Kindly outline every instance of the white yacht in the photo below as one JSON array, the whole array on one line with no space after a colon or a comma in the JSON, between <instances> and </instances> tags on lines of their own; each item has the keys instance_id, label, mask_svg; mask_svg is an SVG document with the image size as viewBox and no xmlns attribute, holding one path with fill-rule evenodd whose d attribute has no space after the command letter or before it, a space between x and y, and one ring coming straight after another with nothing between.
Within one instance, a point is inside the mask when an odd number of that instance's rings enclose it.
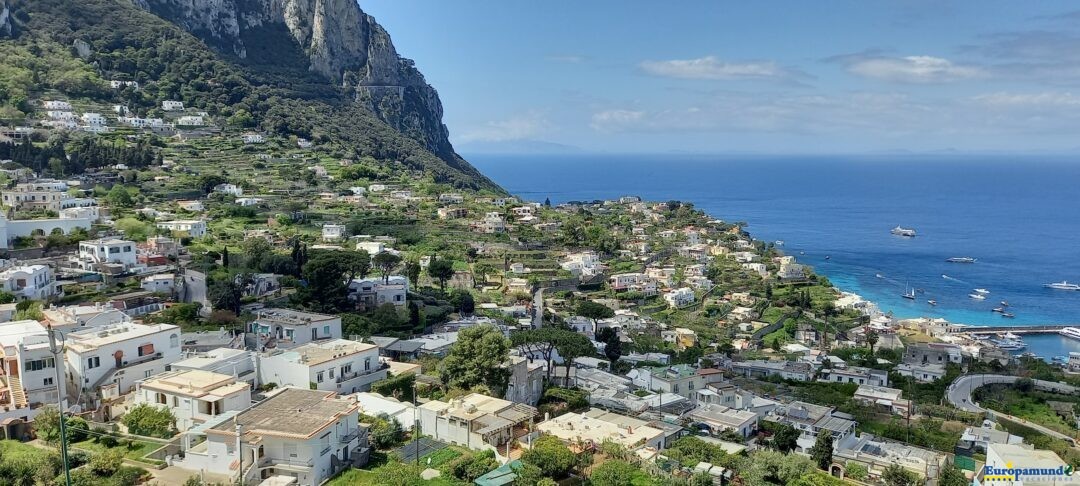
<instances>
[{"instance_id":1,"label":"white yacht","mask_svg":"<svg viewBox=\"0 0 1080 486\"><path fill-rule=\"evenodd\" d=\"M1060 330L1059 333L1062 336L1078 340L1080 340L1080 328L1074 327L1067 327Z\"/></svg>"},{"instance_id":2,"label":"white yacht","mask_svg":"<svg viewBox=\"0 0 1080 486\"><path fill-rule=\"evenodd\" d=\"M985 300L985 296L981 294L973 293L974 294L969 294L969 297L976 300Z\"/></svg>"},{"instance_id":3,"label":"white yacht","mask_svg":"<svg viewBox=\"0 0 1080 486\"><path fill-rule=\"evenodd\" d=\"M989 290L982 288L975 288L977 289L973 289L975 293L977 293L981 295L989 294L990 292Z\"/></svg>"},{"instance_id":4,"label":"white yacht","mask_svg":"<svg viewBox=\"0 0 1080 486\"><path fill-rule=\"evenodd\" d=\"M976 258L968 257L951 257L946 260L947 262L954 263L974 263L978 260Z\"/></svg>"},{"instance_id":5,"label":"white yacht","mask_svg":"<svg viewBox=\"0 0 1080 486\"><path fill-rule=\"evenodd\" d=\"M891 232L894 235L908 237L915 237L917 233L915 229L905 228L898 226L892 229Z\"/></svg>"},{"instance_id":6,"label":"white yacht","mask_svg":"<svg viewBox=\"0 0 1080 486\"><path fill-rule=\"evenodd\" d=\"M1061 282L1055 283L1045 284L1044 287L1059 290L1080 291L1080 285L1068 283L1066 280Z\"/></svg>"}]
</instances>

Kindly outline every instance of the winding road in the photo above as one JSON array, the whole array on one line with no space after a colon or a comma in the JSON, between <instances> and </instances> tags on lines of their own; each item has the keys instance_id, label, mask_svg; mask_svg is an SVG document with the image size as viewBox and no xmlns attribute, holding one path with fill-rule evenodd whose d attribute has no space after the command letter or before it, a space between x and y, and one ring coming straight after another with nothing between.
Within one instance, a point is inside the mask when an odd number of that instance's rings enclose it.
<instances>
[{"instance_id":1,"label":"winding road","mask_svg":"<svg viewBox=\"0 0 1080 486\"><path fill-rule=\"evenodd\" d=\"M1021 377L1003 375L977 374L962 376L956 379L949 387L946 392L946 399L954 406L961 410L968 412L988 412L994 415L1004 417L1051 436L1074 443L1073 437L1061 433L1018 417L987 409L974 402L972 396L975 389L991 384L1013 384ZM1041 390L1064 394L1080 394L1080 388L1060 383L1041 380L1032 380L1034 387Z\"/></svg>"}]
</instances>

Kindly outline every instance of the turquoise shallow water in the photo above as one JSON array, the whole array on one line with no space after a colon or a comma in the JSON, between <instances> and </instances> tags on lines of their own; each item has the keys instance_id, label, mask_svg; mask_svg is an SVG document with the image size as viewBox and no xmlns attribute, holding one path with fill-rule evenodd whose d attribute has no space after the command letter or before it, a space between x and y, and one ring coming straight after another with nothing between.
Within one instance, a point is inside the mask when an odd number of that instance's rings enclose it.
<instances>
[{"instance_id":1,"label":"turquoise shallow water","mask_svg":"<svg viewBox=\"0 0 1080 486\"><path fill-rule=\"evenodd\" d=\"M1080 293L1043 289L1045 283L1067 280L1080 282L1080 210L1080 164L1065 158L968 157L952 156L798 157L655 155L618 156L614 155L509 156L477 155L467 159L510 191L538 202L549 196L554 203L576 200L608 199L631 193L652 200L677 199L690 202L720 219L749 222L747 229L759 240L785 240L784 250L826 275L840 288L858 293L902 317L932 316L973 325L1065 323L1080 323ZM1029 351L1048 357L1080 349L1080 341L1067 342L1057 336L1029 337ZM989 311L1001 300L1008 300L1016 319L1005 319ZM897 224L918 229L917 238L896 237L888 231ZM980 260L972 265L946 263L946 257L971 256ZM990 289L989 298L980 302L966 297L975 288ZM923 290L914 302L899 297L908 286ZM926 304L927 298L939 301L937 308Z\"/></svg>"}]
</instances>

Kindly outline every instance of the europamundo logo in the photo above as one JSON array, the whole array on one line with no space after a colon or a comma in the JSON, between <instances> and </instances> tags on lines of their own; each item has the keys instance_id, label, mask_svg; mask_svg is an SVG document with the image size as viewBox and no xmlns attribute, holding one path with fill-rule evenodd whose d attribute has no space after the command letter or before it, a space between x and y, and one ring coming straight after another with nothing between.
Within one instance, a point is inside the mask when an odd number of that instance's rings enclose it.
<instances>
[{"instance_id":1,"label":"europamundo logo","mask_svg":"<svg viewBox=\"0 0 1080 486\"><path fill-rule=\"evenodd\" d=\"M984 482L1003 481L1060 481L1064 480L1069 481L1073 480L1074 467L1070 465L1065 465L1054 468L1028 468L1020 466L1016 466L1011 462L1002 467L996 467L989 465L984 466Z\"/></svg>"}]
</instances>

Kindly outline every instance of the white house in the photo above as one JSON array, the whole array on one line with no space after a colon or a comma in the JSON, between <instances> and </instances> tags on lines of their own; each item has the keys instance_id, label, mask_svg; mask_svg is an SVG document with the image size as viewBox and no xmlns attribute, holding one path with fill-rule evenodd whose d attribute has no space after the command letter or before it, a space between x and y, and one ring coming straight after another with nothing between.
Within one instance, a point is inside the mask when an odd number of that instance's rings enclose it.
<instances>
[{"instance_id":1,"label":"white house","mask_svg":"<svg viewBox=\"0 0 1080 486\"><path fill-rule=\"evenodd\" d=\"M87 112L82 114L80 118L81 122L86 125L97 126L105 125L106 121L105 117L98 113Z\"/></svg>"},{"instance_id":2,"label":"white house","mask_svg":"<svg viewBox=\"0 0 1080 486\"><path fill-rule=\"evenodd\" d=\"M50 267L46 265L19 265L0 272L0 289L16 296L20 300L47 300L57 293L55 278Z\"/></svg>"},{"instance_id":3,"label":"white house","mask_svg":"<svg viewBox=\"0 0 1080 486\"><path fill-rule=\"evenodd\" d=\"M718 435L725 431L733 431L746 438L756 430L758 422L758 415L754 412L743 410L738 410L717 404L704 404L692 410L687 414L690 419L707 425L712 433Z\"/></svg>"},{"instance_id":4,"label":"white house","mask_svg":"<svg viewBox=\"0 0 1080 486\"><path fill-rule=\"evenodd\" d=\"M613 290L618 291L628 290L633 286L641 284L651 279L646 274L640 273L622 273L613 275L608 280L608 284Z\"/></svg>"},{"instance_id":5,"label":"white house","mask_svg":"<svg viewBox=\"0 0 1080 486\"><path fill-rule=\"evenodd\" d=\"M176 122L177 126L202 126L205 124L203 116L193 115L186 115L178 118Z\"/></svg>"},{"instance_id":6,"label":"white house","mask_svg":"<svg viewBox=\"0 0 1080 486\"><path fill-rule=\"evenodd\" d=\"M379 277L352 280L349 284L349 298L368 308L373 308L388 303L401 307L406 305L409 286L407 277L399 275L391 275L386 279Z\"/></svg>"},{"instance_id":7,"label":"white house","mask_svg":"<svg viewBox=\"0 0 1080 486\"><path fill-rule=\"evenodd\" d=\"M242 139L243 143L248 144L260 144L265 142L265 139L262 134L254 133L243 134Z\"/></svg>"},{"instance_id":8,"label":"white house","mask_svg":"<svg viewBox=\"0 0 1080 486\"><path fill-rule=\"evenodd\" d=\"M182 440L184 457L173 465L197 474L201 471L231 478L229 482L253 484L263 481L263 477L282 476L293 478L291 483L278 482L274 484L294 484L300 486L313 486L321 484L345 468L365 464L369 453L367 426L358 423L358 406L353 398L340 398L329 392L296 388L284 388L273 391L270 397L242 412L227 412L184 434Z\"/></svg>"},{"instance_id":9,"label":"white house","mask_svg":"<svg viewBox=\"0 0 1080 486\"><path fill-rule=\"evenodd\" d=\"M526 433L525 426L531 422L536 413L536 409L530 406L476 393L472 393L463 397L446 402L435 400L428 401L418 407L422 431L438 440L476 450L497 450L506 443Z\"/></svg>"},{"instance_id":10,"label":"white house","mask_svg":"<svg viewBox=\"0 0 1080 486\"><path fill-rule=\"evenodd\" d=\"M388 369L379 361L379 349L377 345L341 339L305 344L295 348L284 350L276 350L261 358L258 371L260 383L275 383L281 386L291 386L309 388L344 394L369 391L371 383L386 378Z\"/></svg>"},{"instance_id":11,"label":"white house","mask_svg":"<svg viewBox=\"0 0 1080 486\"><path fill-rule=\"evenodd\" d=\"M68 390L73 395L78 389L93 393L100 388L112 388L119 395L128 393L138 381L166 371L166 367L181 357L180 327L174 325L164 324L147 325L125 322L94 328L88 328L68 333L66 337L66 351Z\"/></svg>"},{"instance_id":12,"label":"white house","mask_svg":"<svg viewBox=\"0 0 1080 486\"><path fill-rule=\"evenodd\" d=\"M217 348L207 351L187 354L185 358L172 364L172 370L194 370L211 371L229 375L234 377L239 381L245 382L255 386L262 385L257 380L257 376L255 372L256 352L230 348Z\"/></svg>"},{"instance_id":13,"label":"white house","mask_svg":"<svg viewBox=\"0 0 1080 486\"><path fill-rule=\"evenodd\" d=\"M263 345L269 345L279 343L286 345L298 345L322 339L342 339L341 322L341 317L279 308L270 308L257 311L256 319L250 324L250 332L257 334L260 338Z\"/></svg>"},{"instance_id":14,"label":"white house","mask_svg":"<svg viewBox=\"0 0 1080 486\"><path fill-rule=\"evenodd\" d=\"M171 100L162 101L162 109L165 111L180 111L184 110L184 106L183 102Z\"/></svg>"},{"instance_id":15,"label":"white house","mask_svg":"<svg viewBox=\"0 0 1080 486\"><path fill-rule=\"evenodd\" d=\"M44 109L49 110L54 110L69 111L74 110L72 106L69 102L60 100L47 100L43 102Z\"/></svg>"},{"instance_id":16,"label":"white house","mask_svg":"<svg viewBox=\"0 0 1080 486\"><path fill-rule=\"evenodd\" d=\"M242 196L244 192L242 188L234 184L228 183L223 183L215 186L213 191L218 193L222 193L236 197Z\"/></svg>"},{"instance_id":17,"label":"white house","mask_svg":"<svg viewBox=\"0 0 1080 486\"><path fill-rule=\"evenodd\" d=\"M570 412L537 424L536 429L544 434L555 436L567 443L588 443L599 444L605 441L612 441L632 451L642 448L660 449L664 442L665 434L663 430L646 425L640 420L594 408L591 408L583 414Z\"/></svg>"},{"instance_id":18,"label":"white house","mask_svg":"<svg viewBox=\"0 0 1080 486\"><path fill-rule=\"evenodd\" d=\"M695 300L695 296L693 290L687 287L682 287L668 292L663 295L664 300L672 307L679 308L693 304Z\"/></svg>"},{"instance_id":19,"label":"white house","mask_svg":"<svg viewBox=\"0 0 1080 486\"><path fill-rule=\"evenodd\" d=\"M125 270L129 269L137 264L136 245L133 241L110 237L100 239L81 241L79 245L78 259L82 270L98 271L100 265L113 264L120 266Z\"/></svg>"},{"instance_id":20,"label":"white house","mask_svg":"<svg viewBox=\"0 0 1080 486\"><path fill-rule=\"evenodd\" d=\"M170 231L176 234L181 234L189 236L193 238L201 238L207 234L207 225L205 221L201 220L173 220L171 221L157 222L155 227Z\"/></svg>"},{"instance_id":21,"label":"white house","mask_svg":"<svg viewBox=\"0 0 1080 486\"><path fill-rule=\"evenodd\" d=\"M141 281L141 289L151 292L171 294L175 289L175 274L169 273L164 274L157 274L144 277Z\"/></svg>"},{"instance_id":22,"label":"white house","mask_svg":"<svg viewBox=\"0 0 1080 486\"><path fill-rule=\"evenodd\" d=\"M3 387L0 391L0 404L22 416L31 416L35 413L30 410L36 408L42 404L57 404L57 386L61 387L61 395L66 397L66 387L62 379L60 384L55 382L55 357L49 347L49 340L45 327L37 321L29 320L0 323L0 346L3 356ZM0 412L0 417L8 418L8 414Z\"/></svg>"},{"instance_id":23,"label":"white house","mask_svg":"<svg viewBox=\"0 0 1080 486\"><path fill-rule=\"evenodd\" d=\"M321 232L322 238L324 241L331 242L340 241L345 238L346 232L346 226L337 224L323 224Z\"/></svg>"},{"instance_id":24,"label":"white house","mask_svg":"<svg viewBox=\"0 0 1080 486\"><path fill-rule=\"evenodd\" d=\"M250 386L246 383L239 382L231 375L199 370L175 370L156 375L136 383L134 398L135 404L148 404L168 409L176 419L177 430L182 432L207 421L228 411L241 411L251 406Z\"/></svg>"}]
</instances>

